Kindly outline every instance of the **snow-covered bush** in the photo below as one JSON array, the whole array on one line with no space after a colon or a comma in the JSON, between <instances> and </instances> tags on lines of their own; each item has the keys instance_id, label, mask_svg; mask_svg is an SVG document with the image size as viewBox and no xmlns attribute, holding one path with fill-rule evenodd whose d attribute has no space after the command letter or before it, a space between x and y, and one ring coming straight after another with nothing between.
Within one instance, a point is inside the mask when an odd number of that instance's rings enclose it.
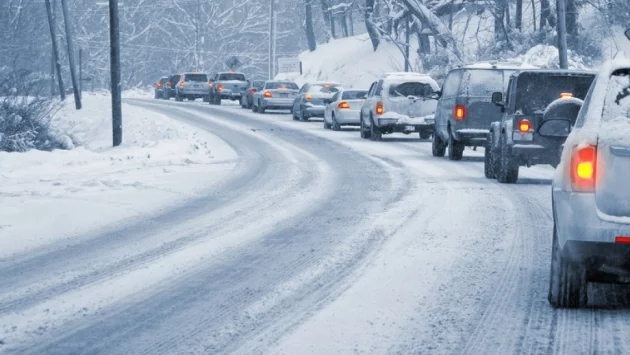
<instances>
[{"instance_id":1,"label":"snow-covered bush","mask_svg":"<svg viewBox=\"0 0 630 355\"><path fill-rule=\"evenodd\" d=\"M32 81L30 76L12 74L0 77L1 84L0 89L0 151L17 152L23 152L31 149L50 150L61 147L50 133L50 122L51 116L57 105L51 100L45 97L39 96L37 90L41 87L37 81Z\"/></svg>"}]
</instances>

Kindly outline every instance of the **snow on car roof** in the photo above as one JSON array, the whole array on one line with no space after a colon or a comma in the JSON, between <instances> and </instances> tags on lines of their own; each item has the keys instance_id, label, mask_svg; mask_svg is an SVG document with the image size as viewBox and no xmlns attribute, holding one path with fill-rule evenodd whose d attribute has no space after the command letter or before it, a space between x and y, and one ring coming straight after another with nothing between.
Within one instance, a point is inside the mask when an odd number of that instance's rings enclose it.
<instances>
[{"instance_id":1,"label":"snow on car roof","mask_svg":"<svg viewBox=\"0 0 630 355\"><path fill-rule=\"evenodd\" d=\"M504 69L511 70L534 69L538 69L538 67L518 61L505 61L501 62L497 61L490 61L486 62L480 62L463 65L461 68L468 69Z\"/></svg>"},{"instance_id":2,"label":"snow on car roof","mask_svg":"<svg viewBox=\"0 0 630 355\"><path fill-rule=\"evenodd\" d=\"M391 73L385 74L384 79L388 82L415 81L425 83L431 85L432 89L437 91L440 87L438 83L430 76L426 74L418 73L401 72L399 73Z\"/></svg>"}]
</instances>

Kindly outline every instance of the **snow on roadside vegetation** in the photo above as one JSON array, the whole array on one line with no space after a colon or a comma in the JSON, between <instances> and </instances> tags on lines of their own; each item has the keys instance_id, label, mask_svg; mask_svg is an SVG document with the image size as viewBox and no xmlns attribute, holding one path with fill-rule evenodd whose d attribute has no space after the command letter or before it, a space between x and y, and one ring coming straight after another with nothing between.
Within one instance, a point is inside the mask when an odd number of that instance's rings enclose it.
<instances>
[{"instance_id":1,"label":"snow on roadside vegetation","mask_svg":"<svg viewBox=\"0 0 630 355\"><path fill-rule=\"evenodd\" d=\"M372 45L367 34L362 34L357 36L333 40L328 43L322 44L313 52L304 52L298 56L303 64L303 74L295 73L280 73L275 78L279 80L293 80L300 86L306 82L321 81L335 81L348 88L367 89L371 83L384 74L390 72L404 71L404 57L396 45L389 41L383 40L376 51L372 50ZM545 45L539 45L530 49L524 54L516 58L509 59L509 61L522 62L525 68L529 68L533 66L541 68L558 68L558 51L556 47ZM569 55L569 66L573 69L588 69L579 56ZM410 59L414 71L418 70L418 60L417 47L412 44Z\"/></svg>"},{"instance_id":2,"label":"snow on roadside vegetation","mask_svg":"<svg viewBox=\"0 0 630 355\"><path fill-rule=\"evenodd\" d=\"M33 150L23 153L0 152L0 257L50 242L55 238L67 237L111 224L122 219L137 217L194 195L224 176L233 166L236 155L227 144L214 135L177 122L154 112L123 104L123 145L112 149L111 97L104 93L86 94L83 98L83 109L77 112L71 99L53 118L51 124L53 133L64 138L73 149L48 152Z\"/></svg>"}]
</instances>

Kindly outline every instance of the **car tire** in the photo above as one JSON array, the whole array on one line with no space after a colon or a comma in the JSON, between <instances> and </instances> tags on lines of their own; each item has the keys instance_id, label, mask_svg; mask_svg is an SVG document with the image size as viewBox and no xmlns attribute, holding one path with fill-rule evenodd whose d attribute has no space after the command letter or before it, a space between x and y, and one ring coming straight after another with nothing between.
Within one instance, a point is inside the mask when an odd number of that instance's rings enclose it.
<instances>
[{"instance_id":1,"label":"car tire","mask_svg":"<svg viewBox=\"0 0 630 355\"><path fill-rule=\"evenodd\" d=\"M259 101L258 112L259 113L264 114L266 109L265 109L263 105L262 107L262 105Z\"/></svg>"},{"instance_id":2,"label":"car tire","mask_svg":"<svg viewBox=\"0 0 630 355\"><path fill-rule=\"evenodd\" d=\"M513 160L511 155L510 148L507 143L505 136L501 135L499 142L499 157L498 168L496 174L497 182L511 184L515 183L518 179L519 170L519 166Z\"/></svg>"},{"instance_id":3,"label":"car tire","mask_svg":"<svg viewBox=\"0 0 630 355\"><path fill-rule=\"evenodd\" d=\"M215 98L215 104L220 106L221 104L221 96L219 95L218 94Z\"/></svg>"},{"instance_id":4,"label":"car tire","mask_svg":"<svg viewBox=\"0 0 630 355\"><path fill-rule=\"evenodd\" d=\"M335 115L333 113L332 115L332 130L335 131L339 131L341 130L341 126L340 125L336 119Z\"/></svg>"},{"instance_id":5,"label":"car tire","mask_svg":"<svg viewBox=\"0 0 630 355\"><path fill-rule=\"evenodd\" d=\"M331 128L331 126L327 121L325 116L323 119L323 128L326 130Z\"/></svg>"},{"instance_id":6,"label":"car tire","mask_svg":"<svg viewBox=\"0 0 630 355\"><path fill-rule=\"evenodd\" d=\"M433 135L432 144L432 155L435 157L444 157L446 152L446 146L437 132L436 131Z\"/></svg>"},{"instance_id":7,"label":"car tire","mask_svg":"<svg viewBox=\"0 0 630 355\"><path fill-rule=\"evenodd\" d=\"M246 100L245 98L241 98L240 103L241 108L246 108Z\"/></svg>"},{"instance_id":8,"label":"car tire","mask_svg":"<svg viewBox=\"0 0 630 355\"><path fill-rule=\"evenodd\" d=\"M175 100L179 102L183 102L183 97L178 93L176 93L175 98Z\"/></svg>"},{"instance_id":9,"label":"car tire","mask_svg":"<svg viewBox=\"0 0 630 355\"><path fill-rule=\"evenodd\" d=\"M582 265L566 259L562 254L559 244L555 222L554 223L552 253L550 276L550 281L548 297L548 301L553 308L576 308L585 307L588 301L587 288L586 268Z\"/></svg>"},{"instance_id":10,"label":"car tire","mask_svg":"<svg viewBox=\"0 0 630 355\"><path fill-rule=\"evenodd\" d=\"M496 177L495 162L496 158L493 150L494 145L493 138L494 136L492 132L490 132L487 137L486 142L484 156L484 173L486 178L491 179L495 179Z\"/></svg>"},{"instance_id":11,"label":"car tire","mask_svg":"<svg viewBox=\"0 0 630 355\"><path fill-rule=\"evenodd\" d=\"M160 97L160 95L156 92L154 95L154 99L159 99Z\"/></svg>"},{"instance_id":12,"label":"car tire","mask_svg":"<svg viewBox=\"0 0 630 355\"><path fill-rule=\"evenodd\" d=\"M297 114L294 109L291 109L291 112L292 118L294 121L298 121L299 120L299 116L298 118Z\"/></svg>"},{"instance_id":13,"label":"car tire","mask_svg":"<svg viewBox=\"0 0 630 355\"><path fill-rule=\"evenodd\" d=\"M381 141L382 139L382 133L378 127L375 124L373 120L372 116L370 116L370 124L371 122L370 131L370 136L369 138L373 141Z\"/></svg>"},{"instance_id":14,"label":"car tire","mask_svg":"<svg viewBox=\"0 0 630 355\"><path fill-rule=\"evenodd\" d=\"M363 118L361 116L360 121L360 137L363 139L369 139L370 137L370 132L368 131L366 126L365 126Z\"/></svg>"},{"instance_id":15,"label":"car tire","mask_svg":"<svg viewBox=\"0 0 630 355\"><path fill-rule=\"evenodd\" d=\"M426 130L421 130L419 133L419 135L420 139L427 140L431 138L431 132Z\"/></svg>"},{"instance_id":16,"label":"car tire","mask_svg":"<svg viewBox=\"0 0 630 355\"><path fill-rule=\"evenodd\" d=\"M258 107L256 105L252 104L251 110L253 111L251 112L257 113L258 111Z\"/></svg>"},{"instance_id":17,"label":"car tire","mask_svg":"<svg viewBox=\"0 0 630 355\"><path fill-rule=\"evenodd\" d=\"M448 154L448 159L454 161L458 161L462 159L463 155L464 147L463 143L460 142L455 139L452 133L449 128Z\"/></svg>"}]
</instances>

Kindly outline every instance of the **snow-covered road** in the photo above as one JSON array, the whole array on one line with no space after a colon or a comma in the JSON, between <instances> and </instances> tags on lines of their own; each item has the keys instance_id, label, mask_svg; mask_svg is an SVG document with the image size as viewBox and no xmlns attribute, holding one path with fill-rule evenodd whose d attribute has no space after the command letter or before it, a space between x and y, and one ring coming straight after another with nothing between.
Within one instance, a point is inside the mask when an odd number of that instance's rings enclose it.
<instances>
[{"instance_id":1,"label":"snow-covered road","mask_svg":"<svg viewBox=\"0 0 630 355\"><path fill-rule=\"evenodd\" d=\"M553 311L546 302L551 240L550 167L525 168L517 185L500 185L483 177L483 152L466 151L462 163L431 157L430 143L419 141L416 136L386 136L382 143L361 140L357 131L324 131L321 122L294 122L288 114L254 114L232 105L217 107L206 104L134 99L126 102L208 131L223 139L238 155L233 171L196 198L147 218L141 223L92 234L0 260L0 353L33 354L350 354L516 354L630 353L626 334L630 331L629 292L621 286L591 287L594 309ZM617 305L613 310L597 305Z\"/></svg>"}]
</instances>

